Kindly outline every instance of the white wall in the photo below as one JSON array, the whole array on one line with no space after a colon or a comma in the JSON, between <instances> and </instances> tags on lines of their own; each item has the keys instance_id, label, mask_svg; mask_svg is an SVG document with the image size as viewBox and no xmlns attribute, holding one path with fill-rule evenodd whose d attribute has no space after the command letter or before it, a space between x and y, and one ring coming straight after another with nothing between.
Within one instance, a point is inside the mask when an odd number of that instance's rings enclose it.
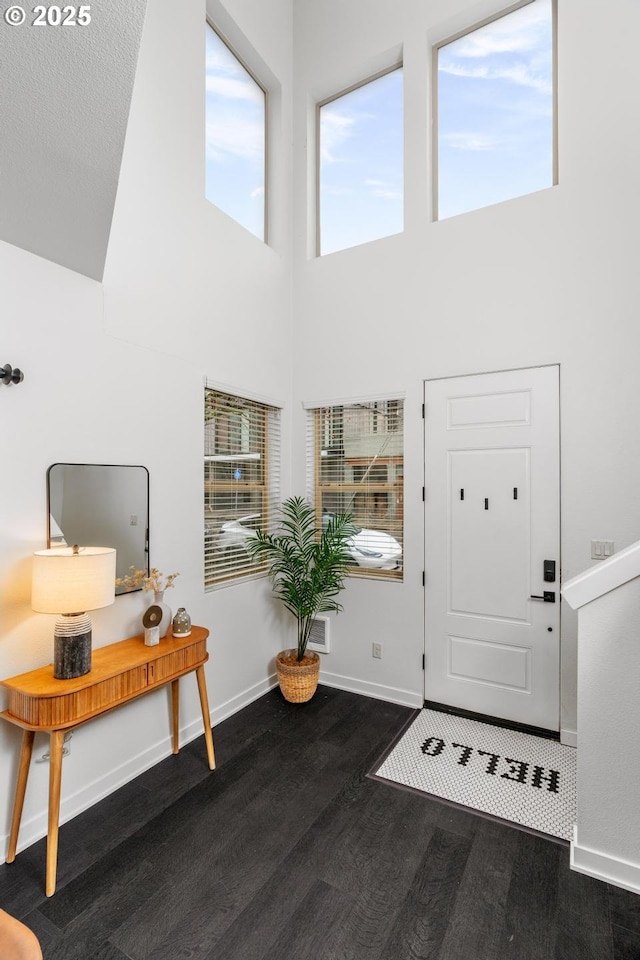
<instances>
[{"instance_id":1,"label":"white wall","mask_svg":"<svg viewBox=\"0 0 640 960\"><path fill-rule=\"evenodd\" d=\"M0 245L3 358L26 371L22 385L0 388L4 451L0 483L2 526L0 537L0 675L5 678L51 661L53 620L30 610L30 556L46 542L45 473L52 462L136 463L150 470L151 563L166 572L177 570L182 574L165 598L173 607L186 606L195 623L210 628L209 698L215 722L270 686L273 654L282 647L283 624L264 580L204 594L202 480L204 375L235 389L290 404L291 366L290 200L286 186L290 178L291 0L273 0L266 22L260 0L231 0L247 34L246 38L269 69L278 119L270 141L274 201L273 246L265 246L204 200L204 2L176 7L172 0L149 0L103 286L7 244ZM167 695L159 692L75 731L63 769L63 820L170 752ZM95 647L138 633L149 596L136 592L93 614ZM20 739L18 729L0 724L0 856L4 856ZM46 833L47 765L32 765L21 834L21 846ZM195 679L182 680L181 724L185 738L201 734ZM285 488L289 477L290 426L286 415L283 423ZM47 743L36 739L35 756L44 752Z\"/></svg>"},{"instance_id":2,"label":"white wall","mask_svg":"<svg viewBox=\"0 0 640 960\"><path fill-rule=\"evenodd\" d=\"M578 695L581 745L578 754L577 777L577 820L571 855L573 868L640 893L640 823L637 816L640 803L640 764L634 744L638 723L638 677L640 673L640 578L636 577L581 607L579 611L579 650Z\"/></svg>"},{"instance_id":3,"label":"white wall","mask_svg":"<svg viewBox=\"0 0 640 960\"><path fill-rule=\"evenodd\" d=\"M300 448L304 426L299 401L366 396L399 388L406 390L405 583L351 582L346 592L345 609L332 626L332 650L325 668L340 682L420 703L423 641L423 442L420 409L424 379L560 362L561 366L562 496L562 563L564 579L590 566L590 538L612 538L619 549L640 536L640 462L637 383L639 278L636 237L640 206L636 172L640 164L640 66L636 54L640 8L634 0L616 0L604 10L596 0L561 0L558 25L559 185L552 189L441 222L431 222L429 208L429 45L501 8L495 0L442 0L438 2L371 0L297 0L294 6L295 91L294 274L296 438ZM403 234L317 259L311 255L312 216L313 101L335 93L389 63L401 44L405 54L405 229ZM562 639L562 727L569 740L576 729L576 617L564 604ZM371 641L384 642L384 659L372 660ZM296 477L300 482L301 460L296 459Z\"/></svg>"}]
</instances>

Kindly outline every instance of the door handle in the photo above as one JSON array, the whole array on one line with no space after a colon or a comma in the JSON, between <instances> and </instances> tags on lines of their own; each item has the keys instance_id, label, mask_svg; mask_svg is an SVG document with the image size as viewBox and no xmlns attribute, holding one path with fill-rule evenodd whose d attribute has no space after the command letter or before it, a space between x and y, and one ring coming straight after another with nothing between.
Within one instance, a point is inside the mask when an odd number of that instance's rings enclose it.
<instances>
[{"instance_id":1,"label":"door handle","mask_svg":"<svg viewBox=\"0 0 640 960\"><path fill-rule=\"evenodd\" d=\"M542 601L546 603L555 603L555 592L551 591L544 591L543 595L530 595L530 599Z\"/></svg>"}]
</instances>

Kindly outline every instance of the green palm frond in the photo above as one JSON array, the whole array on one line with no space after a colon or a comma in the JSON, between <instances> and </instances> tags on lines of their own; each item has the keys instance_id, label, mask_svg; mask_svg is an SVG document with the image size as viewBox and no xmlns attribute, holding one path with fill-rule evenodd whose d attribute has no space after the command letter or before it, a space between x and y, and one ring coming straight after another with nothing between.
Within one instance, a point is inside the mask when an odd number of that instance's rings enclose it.
<instances>
[{"instance_id":1,"label":"green palm frond","mask_svg":"<svg viewBox=\"0 0 640 960\"><path fill-rule=\"evenodd\" d=\"M313 619L319 613L343 610L336 598L343 589L351 559L347 549L347 541L356 531L350 515L331 516L326 529L318 529L314 507L301 497L291 497L282 504L281 533L270 534L258 529L255 537L248 541L247 547L254 559L267 564L276 595L296 618L298 626L297 655L301 661L307 646Z\"/></svg>"}]
</instances>

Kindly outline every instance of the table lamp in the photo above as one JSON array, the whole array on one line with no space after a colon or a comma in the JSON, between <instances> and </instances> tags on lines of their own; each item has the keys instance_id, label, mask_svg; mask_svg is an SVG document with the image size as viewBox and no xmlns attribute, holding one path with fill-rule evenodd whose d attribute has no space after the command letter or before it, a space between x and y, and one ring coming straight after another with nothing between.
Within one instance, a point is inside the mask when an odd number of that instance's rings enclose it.
<instances>
[{"instance_id":1,"label":"table lamp","mask_svg":"<svg viewBox=\"0 0 640 960\"><path fill-rule=\"evenodd\" d=\"M85 675L91 668L91 651L92 621L86 612L113 604L115 598L116 550L108 547L81 547L76 546L35 551L33 561L31 608L37 612L60 614L54 629L54 678L69 679Z\"/></svg>"}]
</instances>

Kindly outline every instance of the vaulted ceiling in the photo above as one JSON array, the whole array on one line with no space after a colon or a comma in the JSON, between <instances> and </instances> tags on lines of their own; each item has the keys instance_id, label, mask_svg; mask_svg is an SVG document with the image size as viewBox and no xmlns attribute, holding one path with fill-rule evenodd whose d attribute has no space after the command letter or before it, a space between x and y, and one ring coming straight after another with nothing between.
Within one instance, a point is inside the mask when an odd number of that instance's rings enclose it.
<instances>
[{"instance_id":1,"label":"vaulted ceiling","mask_svg":"<svg viewBox=\"0 0 640 960\"><path fill-rule=\"evenodd\" d=\"M88 7L92 21L85 25L32 25L35 16L29 7L24 24L0 24L2 39L0 66L0 239L100 281L103 274L146 5L146 0L110 0Z\"/></svg>"}]
</instances>

